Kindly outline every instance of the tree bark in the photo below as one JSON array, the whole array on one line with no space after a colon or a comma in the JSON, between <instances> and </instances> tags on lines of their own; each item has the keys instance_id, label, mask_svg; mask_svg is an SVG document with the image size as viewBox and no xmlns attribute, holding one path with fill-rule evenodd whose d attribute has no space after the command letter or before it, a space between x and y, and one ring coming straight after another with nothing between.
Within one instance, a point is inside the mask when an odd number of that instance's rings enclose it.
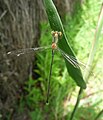
<instances>
[{"instance_id":1,"label":"tree bark","mask_svg":"<svg viewBox=\"0 0 103 120\"><path fill-rule=\"evenodd\" d=\"M65 21L65 17L68 15L72 16L74 13L72 12L74 12L76 8L74 8L78 6L79 7L83 1L84 0L53 0L57 8L62 20Z\"/></svg>"},{"instance_id":2,"label":"tree bark","mask_svg":"<svg viewBox=\"0 0 103 120\"><path fill-rule=\"evenodd\" d=\"M29 73L30 75L29 69L34 58L32 55L28 54L18 57L14 55L7 55L8 50L9 51L16 50L23 48L26 48L38 46L38 42L40 35L39 22L40 24L40 13L39 15L40 10L40 6L38 0L0 0L0 114L2 115L2 119L6 119L5 117L7 113L11 114L12 117L16 115L15 114L14 112L16 108L18 100L19 100L21 95L23 92L23 88L24 82L28 80ZM28 115L27 114L17 115L18 116L17 120L20 116L20 119L18 120L24 120L23 118L27 119Z\"/></svg>"}]
</instances>

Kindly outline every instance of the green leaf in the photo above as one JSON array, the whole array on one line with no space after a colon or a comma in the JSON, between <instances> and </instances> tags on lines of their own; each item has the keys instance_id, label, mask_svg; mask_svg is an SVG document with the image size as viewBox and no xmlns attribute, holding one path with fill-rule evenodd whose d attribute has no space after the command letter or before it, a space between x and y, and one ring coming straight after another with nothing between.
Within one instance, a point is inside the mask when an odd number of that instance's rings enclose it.
<instances>
[{"instance_id":1,"label":"green leaf","mask_svg":"<svg viewBox=\"0 0 103 120\"><path fill-rule=\"evenodd\" d=\"M59 38L58 45L59 48L69 55L73 55L71 56L75 57L75 55L68 42L66 41L68 41L63 27L62 23L56 8L53 2L51 1L53 0L44 0L44 4L48 17L51 28L53 31L57 31L59 32L61 31L63 35L61 35L63 36ZM70 75L75 81L77 84L79 86L84 89L86 88L86 84L83 78L80 68L79 69L74 67L75 66L73 66L65 59L66 64L68 71Z\"/></svg>"},{"instance_id":2,"label":"green leaf","mask_svg":"<svg viewBox=\"0 0 103 120\"><path fill-rule=\"evenodd\" d=\"M94 39L92 43L91 50L90 52L88 61L87 66L90 66L91 66L95 56L96 50L98 43L101 33L103 26L103 4L102 4L99 16L98 21L95 32ZM87 78L88 78L89 73L91 68L88 69L88 71L86 66L85 72L86 70L84 77Z\"/></svg>"}]
</instances>

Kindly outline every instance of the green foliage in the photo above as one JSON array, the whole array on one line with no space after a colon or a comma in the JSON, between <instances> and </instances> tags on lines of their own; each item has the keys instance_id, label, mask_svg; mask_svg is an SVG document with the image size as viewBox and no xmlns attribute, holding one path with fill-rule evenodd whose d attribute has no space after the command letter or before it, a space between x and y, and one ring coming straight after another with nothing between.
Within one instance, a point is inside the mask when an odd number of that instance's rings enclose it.
<instances>
[{"instance_id":1,"label":"green foliage","mask_svg":"<svg viewBox=\"0 0 103 120\"><path fill-rule=\"evenodd\" d=\"M31 109L35 109L33 108L38 107L39 102L43 100L43 96L41 92L39 87L37 87L38 83L39 82L35 80L35 81L30 77L27 83L26 84L25 90L27 93L27 95L25 99L26 99L26 102L27 106L31 108Z\"/></svg>"},{"instance_id":2,"label":"green foliage","mask_svg":"<svg viewBox=\"0 0 103 120\"><path fill-rule=\"evenodd\" d=\"M103 7L102 5L101 10L99 16L99 18L97 19L99 19L97 24L94 36L94 40L93 40L91 49L89 57L88 62L86 66L90 65L92 64L96 50L97 44L99 40L100 35L103 24ZM72 113L70 119L71 120L72 120L77 109L81 99L81 96L83 92L82 88L80 88L80 91L79 89L77 100ZM91 68L89 66L88 70L87 67L86 67L84 77L86 80L88 78L89 74Z\"/></svg>"},{"instance_id":3,"label":"green foliage","mask_svg":"<svg viewBox=\"0 0 103 120\"><path fill-rule=\"evenodd\" d=\"M54 120L63 120L61 119L69 120L70 118L70 113L71 113L76 101L78 88L74 82L68 75L67 70L65 66L65 62L62 57L61 54L56 51L55 52L54 62L53 67L50 92L49 105L45 104L46 99L47 87L47 83L48 77L51 58L51 50L47 50L37 55L37 64L38 68L39 69L33 70L41 76L36 80L34 80L30 78L26 84L25 91L26 89L27 94L25 98L25 103L30 109L30 115L32 119L33 120L43 120L47 119ZM65 24L65 28L67 36L72 40L70 42L77 54L79 58L80 58L86 62L87 61L87 57L90 51L90 47L91 47L90 43L93 39L96 25L100 8L100 1L96 0L95 1L95 2L92 0L87 3L83 4L83 6L82 11L80 11L76 14L70 18L67 17L67 21ZM103 74L103 70L101 70L102 58L103 60L102 51L101 53L103 46L102 37L100 40L99 48L97 48L98 51L95 57L94 65L93 66L93 70L92 68L94 74L100 74L95 79L92 75L90 78L88 82L88 86L87 90L83 93L82 99L82 103L80 104L76 114L74 118L74 120L78 120L82 119L87 120L92 120L96 117L97 113L101 110L103 105L102 98L103 98L102 93L102 85L100 80L98 79L102 79ZM42 31L40 43L41 46L51 45L52 40L51 37L51 32L50 27L48 23L42 23L41 26L41 31ZM79 21L78 23L75 21Z\"/></svg>"}]
</instances>

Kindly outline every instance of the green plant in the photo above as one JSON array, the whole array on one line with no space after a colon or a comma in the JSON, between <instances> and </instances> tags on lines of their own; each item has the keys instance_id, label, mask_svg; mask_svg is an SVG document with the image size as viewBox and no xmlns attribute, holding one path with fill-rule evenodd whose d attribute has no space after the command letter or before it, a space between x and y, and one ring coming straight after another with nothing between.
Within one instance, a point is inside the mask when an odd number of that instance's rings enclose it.
<instances>
[{"instance_id":1,"label":"green plant","mask_svg":"<svg viewBox=\"0 0 103 120\"><path fill-rule=\"evenodd\" d=\"M89 57L87 65L86 72L84 75L84 78L87 79L89 75L90 69L91 68L87 69L89 65L90 66L92 64L96 50L98 40L99 40L101 29L102 31L103 21L103 7L102 5L99 18L95 33L94 37L94 41L93 42L91 51ZM72 120L77 109L80 101L83 90L84 89L80 88L77 99L75 106L71 115L70 120Z\"/></svg>"},{"instance_id":2,"label":"green plant","mask_svg":"<svg viewBox=\"0 0 103 120\"><path fill-rule=\"evenodd\" d=\"M68 75L65 65L65 63L61 56L58 52L55 52L55 55L53 67L53 72L51 82L51 89L49 102L50 102L48 106L45 105L47 88L47 81L49 72L49 68L51 59L51 52L52 51L48 50L37 55L37 63L38 69L35 70L40 76L36 81L32 79L32 82L28 81L27 86L28 95L26 97L26 104L29 106L30 110L30 115L32 119L33 120L37 119L38 120L50 119L51 120L63 120L61 119L69 120L70 118L70 113L72 113L72 110L74 106L73 101L75 101L77 97L76 94L78 90L78 88L71 78ZM76 52L80 58L82 57L87 59L86 55L87 56L89 52L88 49L89 41L94 37L91 37L89 33L92 31L90 31L91 27L94 31L97 19L95 21L94 19L95 15L90 18L88 17L87 13L90 14L91 12L84 6L85 9L87 9L86 12L82 13L83 22L82 21L82 20L78 18L78 14L73 22L72 18L71 21L66 23L65 22L66 27L67 35L75 41L73 43L71 40L72 47L75 42L74 48L79 51L77 52ZM102 98L101 94L99 90L100 86L99 87L100 83L97 87L97 81L92 76L92 83L94 80L94 84L91 84L93 88L95 88L99 93L100 94L95 93L96 97L94 97L91 93L91 98L89 98L89 96L87 92L83 92L82 97L81 96L82 101L87 101L87 103L83 102L83 103L79 105L78 109L74 117L74 120L85 119L94 119L94 118L99 110L102 109ZM48 23L42 23L41 26L41 31L42 31L40 43L41 46L50 45L52 41L50 31L51 33L50 27ZM101 38L101 42L100 46L102 50L103 43ZM76 24L76 19L80 20L80 26L77 22ZM101 59L101 63L102 61L102 53L100 53ZM89 19L92 23L88 25ZM96 63L98 59L96 55ZM32 86L29 90L29 85ZM85 35L87 38L83 39ZM83 48L84 46L85 44L85 48ZM100 70L100 74L102 74ZM102 79L102 76L98 76L101 77ZM95 12L94 10L93 13Z\"/></svg>"},{"instance_id":3,"label":"green plant","mask_svg":"<svg viewBox=\"0 0 103 120\"><path fill-rule=\"evenodd\" d=\"M52 1L53 0L44 0L44 3L45 7L48 17L51 28L53 31L57 31L62 32L62 37L60 37L58 43L58 47L64 51L66 53L75 57L75 55L73 51L67 41L67 39L62 23L58 13L55 6ZM69 63L65 58L66 65L69 73L73 79L74 79L78 86L79 86L84 89L86 88L86 85L83 79L82 74L80 70L81 69L75 68L75 67L70 64L72 63Z\"/></svg>"}]
</instances>

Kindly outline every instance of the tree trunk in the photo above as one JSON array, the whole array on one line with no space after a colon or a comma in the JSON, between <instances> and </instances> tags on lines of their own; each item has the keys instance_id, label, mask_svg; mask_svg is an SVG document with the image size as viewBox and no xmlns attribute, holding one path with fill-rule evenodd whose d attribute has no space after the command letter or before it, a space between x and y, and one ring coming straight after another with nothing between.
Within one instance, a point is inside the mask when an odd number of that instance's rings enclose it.
<instances>
[{"instance_id":1,"label":"tree trunk","mask_svg":"<svg viewBox=\"0 0 103 120\"><path fill-rule=\"evenodd\" d=\"M0 114L2 115L2 119L6 119L5 117L7 113L11 114L11 116L15 116L15 112L14 114L17 104L17 102L20 98L21 93L22 95L24 82L28 80L28 75L29 77L30 72L29 72L31 64L34 58L32 55L28 54L18 57L14 55L7 55L8 50L9 51L16 50L23 48L25 48L34 47L38 45L38 41L40 36L39 23L40 23L39 16L40 6L38 0L0 0ZM29 116L27 114L23 115L17 115L19 120L24 120L23 118L28 119L25 117Z\"/></svg>"}]
</instances>

